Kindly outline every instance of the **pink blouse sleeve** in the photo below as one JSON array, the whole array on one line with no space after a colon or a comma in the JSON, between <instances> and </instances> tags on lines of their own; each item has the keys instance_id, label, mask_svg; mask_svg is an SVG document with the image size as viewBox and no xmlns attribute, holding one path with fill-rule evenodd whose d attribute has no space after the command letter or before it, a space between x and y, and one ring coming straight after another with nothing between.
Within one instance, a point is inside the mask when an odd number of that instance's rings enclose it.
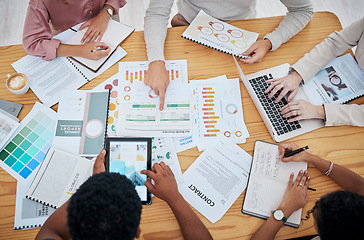
<instances>
[{"instance_id":1,"label":"pink blouse sleeve","mask_svg":"<svg viewBox=\"0 0 364 240\"><path fill-rule=\"evenodd\" d=\"M49 15L47 11L38 7L33 6L29 5L25 21L23 33L23 47L26 53L30 55L41 57L45 60L49 61L56 58L56 52L61 42L60 40L56 39L52 39L52 34L51 29L48 22L49 20Z\"/></svg>"},{"instance_id":2,"label":"pink blouse sleeve","mask_svg":"<svg viewBox=\"0 0 364 240\"><path fill-rule=\"evenodd\" d=\"M107 4L113 7L114 9L114 15L118 14L119 10L119 8L123 7L126 3L126 1L124 0L108 0L104 3Z\"/></svg>"}]
</instances>

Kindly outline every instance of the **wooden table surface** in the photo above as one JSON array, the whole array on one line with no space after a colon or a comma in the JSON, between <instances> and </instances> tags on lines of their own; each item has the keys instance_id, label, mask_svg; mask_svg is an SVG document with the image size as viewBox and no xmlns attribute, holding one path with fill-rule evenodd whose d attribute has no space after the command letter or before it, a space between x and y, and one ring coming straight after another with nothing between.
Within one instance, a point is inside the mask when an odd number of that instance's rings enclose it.
<instances>
[{"instance_id":1,"label":"wooden table surface","mask_svg":"<svg viewBox=\"0 0 364 240\"><path fill-rule=\"evenodd\" d=\"M301 146L309 145L311 153L344 166L364 177L364 128L342 126L340 127L325 127L291 139ZM186 27L169 28L165 48L165 59L187 59L189 79L205 79L226 74L228 78L238 78L238 72L231 56L189 41L179 37ZM244 73L248 74L285 63L293 64L331 33L342 28L338 19L334 14L320 11L302 31L274 52L269 52L261 63L251 64L241 64ZM212 224L204 217L195 210L197 214L210 231L214 239L247 239L257 230L264 220L242 214L241 209L245 191L236 201L219 222ZM141 218L141 239L182 239L181 231L173 214L166 203L154 197L150 206L144 206ZM39 230L39 228L27 230L13 230L16 193L16 180L0 167L0 239L33 239ZM24 95L19 96L11 93L5 87L6 74L16 73L10 64L26 55L21 45L0 47L0 89L1 99L12 101L25 105L19 115L20 120L26 116L37 99L31 90ZM246 143L239 145L252 156L255 140L273 141L244 86L240 83L245 122L250 135ZM312 208L316 200L326 193L340 188L336 183L313 167L309 165L309 174L311 178L311 187L316 188L316 192L309 191L309 201L303 209L303 213ZM265 18L230 22L233 25L250 31L259 32L259 40L277 27L283 17ZM143 32L135 32L121 45L129 54L120 61L142 61L147 60ZM315 234L312 218L297 229L285 226L278 232L277 239L284 239L301 236ZM183 173L200 154L196 147L177 154ZM80 89L91 89L115 74L119 70L116 64ZM354 100L354 103L364 103L364 97ZM57 110L57 105L52 108Z\"/></svg>"}]
</instances>

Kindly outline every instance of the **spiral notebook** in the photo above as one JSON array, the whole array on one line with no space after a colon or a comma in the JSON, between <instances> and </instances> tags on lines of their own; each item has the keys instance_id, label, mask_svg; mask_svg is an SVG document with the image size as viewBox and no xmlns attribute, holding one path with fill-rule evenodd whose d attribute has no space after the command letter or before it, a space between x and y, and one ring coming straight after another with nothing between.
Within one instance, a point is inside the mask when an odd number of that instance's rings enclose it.
<instances>
[{"instance_id":1,"label":"spiral notebook","mask_svg":"<svg viewBox=\"0 0 364 240\"><path fill-rule=\"evenodd\" d=\"M205 13L202 9L198 14L187 29L182 33L181 37L185 38L189 40L222 52L235 56L242 58L247 58L241 54L248 49L257 39L260 34L253 32L238 28L234 26L214 18Z\"/></svg>"},{"instance_id":2,"label":"spiral notebook","mask_svg":"<svg viewBox=\"0 0 364 240\"><path fill-rule=\"evenodd\" d=\"M324 103L332 103L343 104L360 97L364 95L364 72L360 68L354 58L350 54L346 54L331 61L309 81L303 85L303 88L306 93L306 95L310 102L315 105L321 105Z\"/></svg>"},{"instance_id":3,"label":"spiral notebook","mask_svg":"<svg viewBox=\"0 0 364 240\"><path fill-rule=\"evenodd\" d=\"M13 63L12 66L17 72L24 73L28 78L31 89L44 105L51 107L58 102L60 97L60 90L65 88L70 89L77 89L79 88L101 74L122 58L127 55L126 51L119 46L118 46L115 51L100 69L96 73L66 57L58 57L50 61L46 61L39 57L32 56L28 55ZM73 28L78 29L80 24L67 30L54 37L55 38L61 40L63 44L68 41L74 35L76 30L72 30Z\"/></svg>"},{"instance_id":4,"label":"spiral notebook","mask_svg":"<svg viewBox=\"0 0 364 240\"><path fill-rule=\"evenodd\" d=\"M106 30L100 42L104 43L110 47L110 51L108 55L98 60L92 60L80 57L71 57L69 58L79 63L90 70L96 73L108 60L115 51L120 43L128 37L134 30L134 29L122 23L120 23L114 20L110 19ZM66 43L72 45L81 45L81 40L88 28L86 28L79 31L72 36Z\"/></svg>"},{"instance_id":5,"label":"spiral notebook","mask_svg":"<svg viewBox=\"0 0 364 240\"><path fill-rule=\"evenodd\" d=\"M55 148L50 148L39 170L29 188L25 197L32 200L54 208L58 208L63 205L92 174L93 166L93 161L78 156Z\"/></svg>"}]
</instances>

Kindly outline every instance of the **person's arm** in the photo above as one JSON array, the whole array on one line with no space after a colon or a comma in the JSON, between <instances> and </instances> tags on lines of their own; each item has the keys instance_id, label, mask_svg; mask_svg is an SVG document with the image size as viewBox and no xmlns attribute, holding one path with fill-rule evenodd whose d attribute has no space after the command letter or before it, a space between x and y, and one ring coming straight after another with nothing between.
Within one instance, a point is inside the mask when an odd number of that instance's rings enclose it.
<instances>
[{"instance_id":1,"label":"person's arm","mask_svg":"<svg viewBox=\"0 0 364 240\"><path fill-rule=\"evenodd\" d=\"M163 110L164 102L164 98L166 90L169 84L169 77L165 67L164 49L165 37L166 39L168 21L170 16L171 9L173 4L173 0L166 0L162 1L158 0L151 0L145 16L144 23L144 37L146 45L148 59L149 65L147 73L145 77L144 82L147 86L151 87L155 94L159 95L160 103L160 110Z\"/></svg>"},{"instance_id":2,"label":"person's arm","mask_svg":"<svg viewBox=\"0 0 364 240\"><path fill-rule=\"evenodd\" d=\"M198 240L212 239L212 237L207 229L178 191L177 184L174 177L173 173L170 168L163 161L159 164L157 163L153 165L152 171L146 169L140 172L148 176L147 182L146 180L145 185L152 194L165 201L169 205L173 212L180 226L184 239L188 240L191 239L200 239ZM155 180L153 185L151 179Z\"/></svg>"},{"instance_id":3,"label":"person's arm","mask_svg":"<svg viewBox=\"0 0 364 240\"><path fill-rule=\"evenodd\" d=\"M351 191L359 194L364 196L364 178L350 170L337 164L333 164L331 172L328 176L340 185L343 189ZM329 169L331 164L332 163L319 157L304 151L293 156L286 158L283 157L284 153L292 151L299 148L298 145L292 142L279 145L279 153L281 158L283 162L306 162L311 164L324 173L326 173Z\"/></svg>"},{"instance_id":4,"label":"person's arm","mask_svg":"<svg viewBox=\"0 0 364 240\"><path fill-rule=\"evenodd\" d=\"M304 28L314 15L314 11L310 0L280 0L286 6L288 11L286 15L282 21L276 29L272 33L268 34L264 37L264 40L260 40L254 43L248 50L242 54L249 57L246 59L241 59L242 62L248 63L261 62L264 57L269 50L273 51L277 49L281 44L286 42Z\"/></svg>"},{"instance_id":5,"label":"person's arm","mask_svg":"<svg viewBox=\"0 0 364 240\"><path fill-rule=\"evenodd\" d=\"M306 204L308 200L307 189L309 182L309 178L306 170L304 173L301 171L294 182L293 181L294 176L293 173L290 176L289 182L284 196L282 201L277 209L282 211L284 215L287 219L292 215L292 213L301 208ZM284 223L282 220L277 220L271 215L261 226L254 234L251 239L254 240L263 240L274 239L277 233L280 229Z\"/></svg>"},{"instance_id":6,"label":"person's arm","mask_svg":"<svg viewBox=\"0 0 364 240\"><path fill-rule=\"evenodd\" d=\"M325 126L331 126L350 125L355 126L364 127L364 105L350 104L340 105L342 104L337 104L325 103L324 106L325 111L326 115L326 119Z\"/></svg>"}]
</instances>

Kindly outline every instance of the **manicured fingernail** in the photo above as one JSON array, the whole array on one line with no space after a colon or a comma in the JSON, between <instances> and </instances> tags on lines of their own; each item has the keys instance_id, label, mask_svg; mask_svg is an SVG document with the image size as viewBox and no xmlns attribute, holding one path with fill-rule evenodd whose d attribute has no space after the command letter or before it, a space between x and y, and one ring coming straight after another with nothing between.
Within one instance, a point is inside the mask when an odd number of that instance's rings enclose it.
<instances>
[{"instance_id":1,"label":"manicured fingernail","mask_svg":"<svg viewBox=\"0 0 364 240\"><path fill-rule=\"evenodd\" d=\"M303 171L301 169L299 173L301 174Z\"/></svg>"},{"instance_id":2,"label":"manicured fingernail","mask_svg":"<svg viewBox=\"0 0 364 240\"><path fill-rule=\"evenodd\" d=\"M292 176L295 174L292 172L291 175Z\"/></svg>"},{"instance_id":3,"label":"manicured fingernail","mask_svg":"<svg viewBox=\"0 0 364 240\"><path fill-rule=\"evenodd\" d=\"M310 176L308 176L307 179L310 180Z\"/></svg>"},{"instance_id":4,"label":"manicured fingernail","mask_svg":"<svg viewBox=\"0 0 364 240\"><path fill-rule=\"evenodd\" d=\"M304 173L307 174L307 170L306 169Z\"/></svg>"}]
</instances>

